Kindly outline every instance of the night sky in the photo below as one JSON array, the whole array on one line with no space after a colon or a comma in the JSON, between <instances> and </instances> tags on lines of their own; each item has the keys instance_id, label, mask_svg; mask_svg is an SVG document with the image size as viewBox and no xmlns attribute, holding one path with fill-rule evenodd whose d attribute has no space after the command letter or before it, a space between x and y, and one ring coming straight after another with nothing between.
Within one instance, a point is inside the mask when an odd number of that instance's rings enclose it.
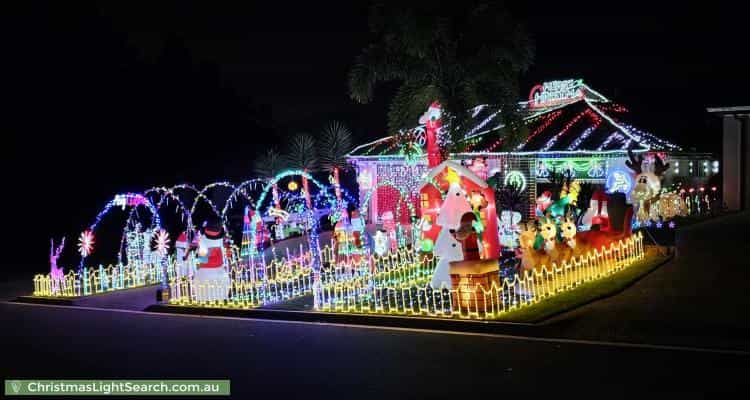
<instances>
[{"instance_id":1,"label":"night sky","mask_svg":"<svg viewBox=\"0 0 750 400\"><path fill-rule=\"evenodd\" d=\"M3 189L4 244L17 243L20 250L3 249L6 269L45 270L50 236L67 235L71 250L77 235L115 193L189 181L200 185L216 180L245 181L250 175L254 156L273 144L280 148L285 136L302 131L316 133L327 120L344 120L360 142L384 136L387 105L394 90L393 84L377 90L374 104L358 105L348 98L346 76L353 59L368 40L366 2L299 2L244 2L235 4L212 2L157 2L138 3L27 3L7 12L4 69L5 120L11 124L3 130ZM701 151L719 151L719 120L704 111L707 106L750 105L750 67L746 12L719 2L674 7L632 2L559 2L547 4L518 1L508 7L524 22L537 43L535 66L522 78L522 99L535 82L580 77L598 91L629 108L638 127Z\"/></svg>"}]
</instances>

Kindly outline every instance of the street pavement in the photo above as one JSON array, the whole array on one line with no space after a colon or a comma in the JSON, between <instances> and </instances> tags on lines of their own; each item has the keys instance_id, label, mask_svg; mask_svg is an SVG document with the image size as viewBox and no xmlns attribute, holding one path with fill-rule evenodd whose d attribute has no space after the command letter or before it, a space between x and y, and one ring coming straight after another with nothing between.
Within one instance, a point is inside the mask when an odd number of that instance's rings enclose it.
<instances>
[{"instance_id":1,"label":"street pavement","mask_svg":"<svg viewBox=\"0 0 750 400\"><path fill-rule=\"evenodd\" d=\"M232 394L238 398L269 396L276 398L473 398L480 393L496 398L519 393L535 396L558 394L621 398L643 393L678 395L689 398L699 398L707 393L743 392L750 388L747 378L748 354L732 354L610 345L418 331L154 314L128 311L95 310L64 307L1 303L0 307L2 378L62 377L69 378L227 378L232 380Z\"/></svg>"}]
</instances>

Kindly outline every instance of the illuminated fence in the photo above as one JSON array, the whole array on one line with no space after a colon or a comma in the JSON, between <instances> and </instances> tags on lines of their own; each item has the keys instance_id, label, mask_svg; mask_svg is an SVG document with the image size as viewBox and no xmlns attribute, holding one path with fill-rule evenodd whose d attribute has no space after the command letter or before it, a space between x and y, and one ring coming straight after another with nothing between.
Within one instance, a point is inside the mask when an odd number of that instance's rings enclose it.
<instances>
[{"instance_id":1,"label":"illuminated fence","mask_svg":"<svg viewBox=\"0 0 750 400\"><path fill-rule=\"evenodd\" d=\"M326 261L317 275L314 271L311 252L300 252L296 256L288 253L288 258L275 259L266 265L265 260L251 258L249 263L235 262L230 269L228 282L217 281L199 284L190 277L180 277L170 281L170 302L175 305L227 308L251 308L283 301L313 293L316 281L323 285L327 285L342 281L352 282L365 281L383 285L396 283L411 284L423 283L431 277L434 266L432 259L421 260L417 254L407 249L403 249L383 257L357 256L343 258L337 264L333 251L328 247L321 249L321 258Z\"/></svg>"},{"instance_id":2,"label":"illuminated fence","mask_svg":"<svg viewBox=\"0 0 750 400\"><path fill-rule=\"evenodd\" d=\"M318 309L322 311L341 312L416 315L488 319L495 318L508 311L533 304L541 300L572 289L584 283L603 278L627 267L644 257L642 235L638 233L625 240L614 243L600 251L595 250L585 255L562 263L560 267L554 264L549 268L544 266L538 270L530 271L521 276L515 275L513 279L504 279L500 285L494 283L488 288L478 287L472 291L462 289L432 288L427 280L429 275L402 283L390 283L392 276L384 280L370 280L357 276L324 282L316 293ZM426 272L433 264L432 260L422 260L427 263L420 268Z\"/></svg>"},{"instance_id":3,"label":"illuminated fence","mask_svg":"<svg viewBox=\"0 0 750 400\"><path fill-rule=\"evenodd\" d=\"M33 278L34 286L34 296L62 297L77 297L161 283L161 279L163 271L162 266L158 264L137 264L133 266L126 265L90 267L84 268L81 272L72 270L59 277L54 277L50 274L38 274ZM169 261L167 269L168 277L174 277L174 264Z\"/></svg>"},{"instance_id":4,"label":"illuminated fence","mask_svg":"<svg viewBox=\"0 0 750 400\"><path fill-rule=\"evenodd\" d=\"M313 284L313 272L310 252L295 257L275 259L266 265L264 261L247 263L233 261L229 269L229 282L211 282L199 284L194 282L193 277L181 277L170 280L170 304L208 307L241 308L250 308L290 299L311 293Z\"/></svg>"},{"instance_id":5,"label":"illuminated fence","mask_svg":"<svg viewBox=\"0 0 750 400\"><path fill-rule=\"evenodd\" d=\"M380 257L376 256L364 256L337 263L321 270L321 283L323 288L339 286L343 284L354 284L358 282L369 286L374 285L378 286L387 285L410 285L430 280L435 267L434 260L431 256L420 256L419 253L406 248L402 248L397 251Z\"/></svg>"}]
</instances>

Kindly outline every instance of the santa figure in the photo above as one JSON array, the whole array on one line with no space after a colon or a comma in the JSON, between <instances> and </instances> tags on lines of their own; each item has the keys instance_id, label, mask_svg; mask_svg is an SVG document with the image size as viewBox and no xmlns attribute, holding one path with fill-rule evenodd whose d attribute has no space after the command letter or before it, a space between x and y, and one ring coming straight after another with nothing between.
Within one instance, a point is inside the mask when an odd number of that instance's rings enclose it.
<instances>
[{"instance_id":1,"label":"santa figure","mask_svg":"<svg viewBox=\"0 0 750 400\"><path fill-rule=\"evenodd\" d=\"M536 208L536 216L541 217L545 216L546 209L553 203L551 199L552 195L550 191L544 191L536 200L537 207Z\"/></svg>"},{"instance_id":2,"label":"santa figure","mask_svg":"<svg viewBox=\"0 0 750 400\"><path fill-rule=\"evenodd\" d=\"M381 217L383 229L384 229L388 238L390 245L391 250L395 252L398 248L398 245L396 229L396 222L393 213L390 211L386 211Z\"/></svg>"},{"instance_id":3,"label":"santa figure","mask_svg":"<svg viewBox=\"0 0 750 400\"><path fill-rule=\"evenodd\" d=\"M458 229L454 233L456 240L460 241L462 245L463 260L480 260L479 243L477 233L475 229L476 215L472 212L468 212L463 215Z\"/></svg>"},{"instance_id":4,"label":"santa figure","mask_svg":"<svg viewBox=\"0 0 750 400\"><path fill-rule=\"evenodd\" d=\"M225 268L224 255L224 234L223 229L217 220L213 219L205 222L200 236L197 242L197 248L193 247L197 254L196 261L196 270L193 281L196 298L197 301L218 301L227 299L230 286L230 278Z\"/></svg>"},{"instance_id":5,"label":"santa figure","mask_svg":"<svg viewBox=\"0 0 750 400\"><path fill-rule=\"evenodd\" d=\"M603 190L598 190L593 193L591 198L589 207L582 218L581 222L583 226L588 227L599 224L600 230L605 231L610 229L609 218L607 207L609 197Z\"/></svg>"},{"instance_id":6,"label":"santa figure","mask_svg":"<svg viewBox=\"0 0 750 400\"><path fill-rule=\"evenodd\" d=\"M440 102L434 101L429 107L427 111L420 117L419 122L420 124L425 126L426 143L427 147L428 164L429 168L433 168L441 163L441 159L440 150L438 144L438 134L442 124L441 114L442 115Z\"/></svg>"}]
</instances>

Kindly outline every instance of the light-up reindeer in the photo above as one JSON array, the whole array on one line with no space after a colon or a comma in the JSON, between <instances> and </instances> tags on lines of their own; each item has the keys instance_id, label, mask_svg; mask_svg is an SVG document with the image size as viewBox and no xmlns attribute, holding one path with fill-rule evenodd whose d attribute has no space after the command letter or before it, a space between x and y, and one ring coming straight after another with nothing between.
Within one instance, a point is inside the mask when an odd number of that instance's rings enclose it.
<instances>
[{"instance_id":1,"label":"light-up reindeer","mask_svg":"<svg viewBox=\"0 0 750 400\"><path fill-rule=\"evenodd\" d=\"M550 256L544 252L536 250L534 247L539 232L537 231L536 222L532 220L527 222L526 224L520 224L521 232L519 236L519 246L521 253L521 271L527 271L543 265L549 265Z\"/></svg>"},{"instance_id":2,"label":"light-up reindeer","mask_svg":"<svg viewBox=\"0 0 750 400\"><path fill-rule=\"evenodd\" d=\"M51 239L50 258L50 268L51 288L53 293L57 293L60 289L60 287L64 280L64 275L62 266L58 268L57 261L64 247L65 242L65 238L63 237L59 246L55 249L54 240L55 239Z\"/></svg>"},{"instance_id":3,"label":"light-up reindeer","mask_svg":"<svg viewBox=\"0 0 750 400\"><path fill-rule=\"evenodd\" d=\"M633 188L631 192L631 199L638 202L638 211L636 217L639 222L646 222L649 218L649 208L651 203L657 200L661 190L661 180L663 175L669 168L669 163L665 164L659 156L655 156L652 170L648 171L644 170L643 165L644 157L640 154L634 155L632 151L628 149L628 154L629 160L625 161L626 165L636 174Z\"/></svg>"},{"instance_id":4,"label":"light-up reindeer","mask_svg":"<svg viewBox=\"0 0 750 400\"><path fill-rule=\"evenodd\" d=\"M551 255L555 252L557 236L557 227L554 219L549 217L545 217L540 219L540 233L544 241L544 251Z\"/></svg>"},{"instance_id":5,"label":"light-up reindeer","mask_svg":"<svg viewBox=\"0 0 750 400\"><path fill-rule=\"evenodd\" d=\"M569 260L576 256L583 254L590 250L590 246L586 243L577 240L577 229L575 217L569 212L560 224L560 237L561 243L557 250L558 262L565 260Z\"/></svg>"}]
</instances>

